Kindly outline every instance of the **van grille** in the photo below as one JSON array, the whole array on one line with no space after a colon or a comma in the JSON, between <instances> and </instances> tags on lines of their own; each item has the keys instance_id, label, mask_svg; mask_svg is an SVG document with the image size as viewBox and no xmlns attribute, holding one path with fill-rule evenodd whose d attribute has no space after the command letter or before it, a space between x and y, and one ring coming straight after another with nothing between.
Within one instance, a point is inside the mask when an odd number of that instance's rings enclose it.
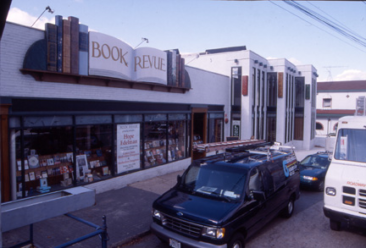
<instances>
[{"instance_id":1,"label":"van grille","mask_svg":"<svg viewBox=\"0 0 366 248\"><path fill-rule=\"evenodd\" d=\"M366 197L366 190L360 189L359 193L361 197Z\"/></svg>"},{"instance_id":2,"label":"van grille","mask_svg":"<svg viewBox=\"0 0 366 248\"><path fill-rule=\"evenodd\" d=\"M164 218L162 223L163 225L164 226L177 232L180 233L196 238L200 237L202 230L202 226L190 223L191 222L184 221L180 219L174 218L170 216L164 215Z\"/></svg>"},{"instance_id":3,"label":"van grille","mask_svg":"<svg viewBox=\"0 0 366 248\"><path fill-rule=\"evenodd\" d=\"M358 205L361 209L362 208L366 209L366 189L360 189L358 190L358 194L356 194L356 188L351 187L343 186L343 204L350 206L355 206L355 200L358 201ZM352 197L349 195L355 196L357 198Z\"/></svg>"},{"instance_id":4,"label":"van grille","mask_svg":"<svg viewBox=\"0 0 366 248\"><path fill-rule=\"evenodd\" d=\"M355 188L343 186L343 192L345 193L354 195L356 193L356 189Z\"/></svg>"},{"instance_id":5,"label":"van grille","mask_svg":"<svg viewBox=\"0 0 366 248\"><path fill-rule=\"evenodd\" d=\"M366 210L366 200L362 199L359 199L359 205L361 208L365 208Z\"/></svg>"}]
</instances>

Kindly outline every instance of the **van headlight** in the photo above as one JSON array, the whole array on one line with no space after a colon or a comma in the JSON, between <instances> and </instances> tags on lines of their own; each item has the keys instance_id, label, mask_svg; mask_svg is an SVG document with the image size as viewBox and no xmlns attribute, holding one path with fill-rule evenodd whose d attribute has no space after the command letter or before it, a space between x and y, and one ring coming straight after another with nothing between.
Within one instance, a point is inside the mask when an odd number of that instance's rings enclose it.
<instances>
[{"instance_id":1,"label":"van headlight","mask_svg":"<svg viewBox=\"0 0 366 248\"><path fill-rule=\"evenodd\" d=\"M333 187L327 187L326 190L326 194L330 196L335 196L336 194L336 189Z\"/></svg>"},{"instance_id":2,"label":"van headlight","mask_svg":"<svg viewBox=\"0 0 366 248\"><path fill-rule=\"evenodd\" d=\"M162 218L162 215L160 211L153 209L152 212L153 218L155 218L159 220L163 219Z\"/></svg>"},{"instance_id":3,"label":"van headlight","mask_svg":"<svg viewBox=\"0 0 366 248\"><path fill-rule=\"evenodd\" d=\"M202 235L208 237L217 239L221 239L224 238L225 234L225 228L220 228L208 227L204 227L202 233Z\"/></svg>"}]
</instances>

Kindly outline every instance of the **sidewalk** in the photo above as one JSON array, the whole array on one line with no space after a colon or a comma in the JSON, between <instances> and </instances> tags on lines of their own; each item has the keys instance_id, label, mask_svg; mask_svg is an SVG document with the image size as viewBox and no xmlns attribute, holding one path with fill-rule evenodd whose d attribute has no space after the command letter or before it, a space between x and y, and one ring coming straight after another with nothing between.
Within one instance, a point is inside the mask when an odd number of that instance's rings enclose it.
<instances>
[{"instance_id":1,"label":"sidewalk","mask_svg":"<svg viewBox=\"0 0 366 248\"><path fill-rule=\"evenodd\" d=\"M135 238L145 234L149 232L149 227L152 220L151 213L152 202L160 195L175 185L177 177L177 175L181 175L184 171L179 171L168 174L147 180L135 183L121 189L113 190L100 194L96 194L96 205L71 213L76 216L93 223L97 225L102 225L102 216L106 215L109 239L108 243L108 247L117 247L130 241ZM64 216L59 216L33 225L34 235L34 243L37 248L55 247L72 240L94 231L94 229L90 227ZM29 238L29 227L27 226L3 233L3 247L9 247L25 241ZM76 244L71 247L101 247L101 242L99 237L94 237ZM325 150L322 148L316 148L309 151L295 151L298 160L302 160L306 155Z\"/></svg>"}]
</instances>

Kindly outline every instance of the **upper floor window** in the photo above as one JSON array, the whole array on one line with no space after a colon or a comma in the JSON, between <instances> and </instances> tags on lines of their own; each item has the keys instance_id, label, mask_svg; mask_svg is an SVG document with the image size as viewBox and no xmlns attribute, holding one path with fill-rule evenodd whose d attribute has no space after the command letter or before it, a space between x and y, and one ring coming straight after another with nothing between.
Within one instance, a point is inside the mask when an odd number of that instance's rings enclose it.
<instances>
[{"instance_id":1,"label":"upper floor window","mask_svg":"<svg viewBox=\"0 0 366 248\"><path fill-rule=\"evenodd\" d=\"M323 107L331 107L332 99L330 98L324 98L323 101Z\"/></svg>"},{"instance_id":2,"label":"upper floor window","mask_svg":"<svg viewBox=\"0 0 366 248\"><path fill-rule=\"evenodd\" d=\"M322 124L318 122L316 122L316 130L323 130L324 129Z\"/></svg>"}]
</instances>

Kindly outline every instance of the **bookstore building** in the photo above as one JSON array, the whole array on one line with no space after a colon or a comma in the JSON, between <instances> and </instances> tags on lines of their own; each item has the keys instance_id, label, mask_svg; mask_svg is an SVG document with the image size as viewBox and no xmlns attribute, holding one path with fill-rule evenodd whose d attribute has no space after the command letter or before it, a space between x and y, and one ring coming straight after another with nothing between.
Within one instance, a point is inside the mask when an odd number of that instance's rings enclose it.
<instances>
[{"instance_id":1,"label":"bookstore building","mask_svg":"<svg viewBox=\"0 0 366 248\"><path fill-rule=\"evenodd\" d=\"M133 182L184 169L190 164L193 156L193 149L196 144L226 141L229 136L239 139L257 139L290 143L302 148L311 147L315 125L315 112L316 80L314 67L296 67L287 60L269 61L250 51L238 47L232 52L230 48L188 56L181 54L178 49L163 51L149 47L134 47L112 36L88 30L88 26L80 24L77 18L56 16L55 24L47 23L44 31L8 22L5 26L1 43L1 78L0 82L1 188L2 202L14 200L60 190L70 187L83 186L93 189L99 194L107 190L121 188Z\"/></svg>"},{"instance_id":2,"label":"bookstore building","mask_svg":"<svg viewBox=\"0 0 366 248\"><path fill-rule=\"evenodd\" d=\"M1 146L2 202L9 201L72 187L84 185L95 189L97 193L114 188L120 188L127 184L130 177L140 177L136 181L158 173L182 170L191 163L191 147L197 143L222 141L229 126L224 124L224 117L228 110L230 83L229 77L199 69L186 67L177 49L162 51L153 48L141 47L134 49L126 43L109 35L88 31L88 27L80 24L77 18L71 17L65 19L58 15L55 24L47 23L44 31L7 22L1 42Z\"/></svg>"}]
</instances>

